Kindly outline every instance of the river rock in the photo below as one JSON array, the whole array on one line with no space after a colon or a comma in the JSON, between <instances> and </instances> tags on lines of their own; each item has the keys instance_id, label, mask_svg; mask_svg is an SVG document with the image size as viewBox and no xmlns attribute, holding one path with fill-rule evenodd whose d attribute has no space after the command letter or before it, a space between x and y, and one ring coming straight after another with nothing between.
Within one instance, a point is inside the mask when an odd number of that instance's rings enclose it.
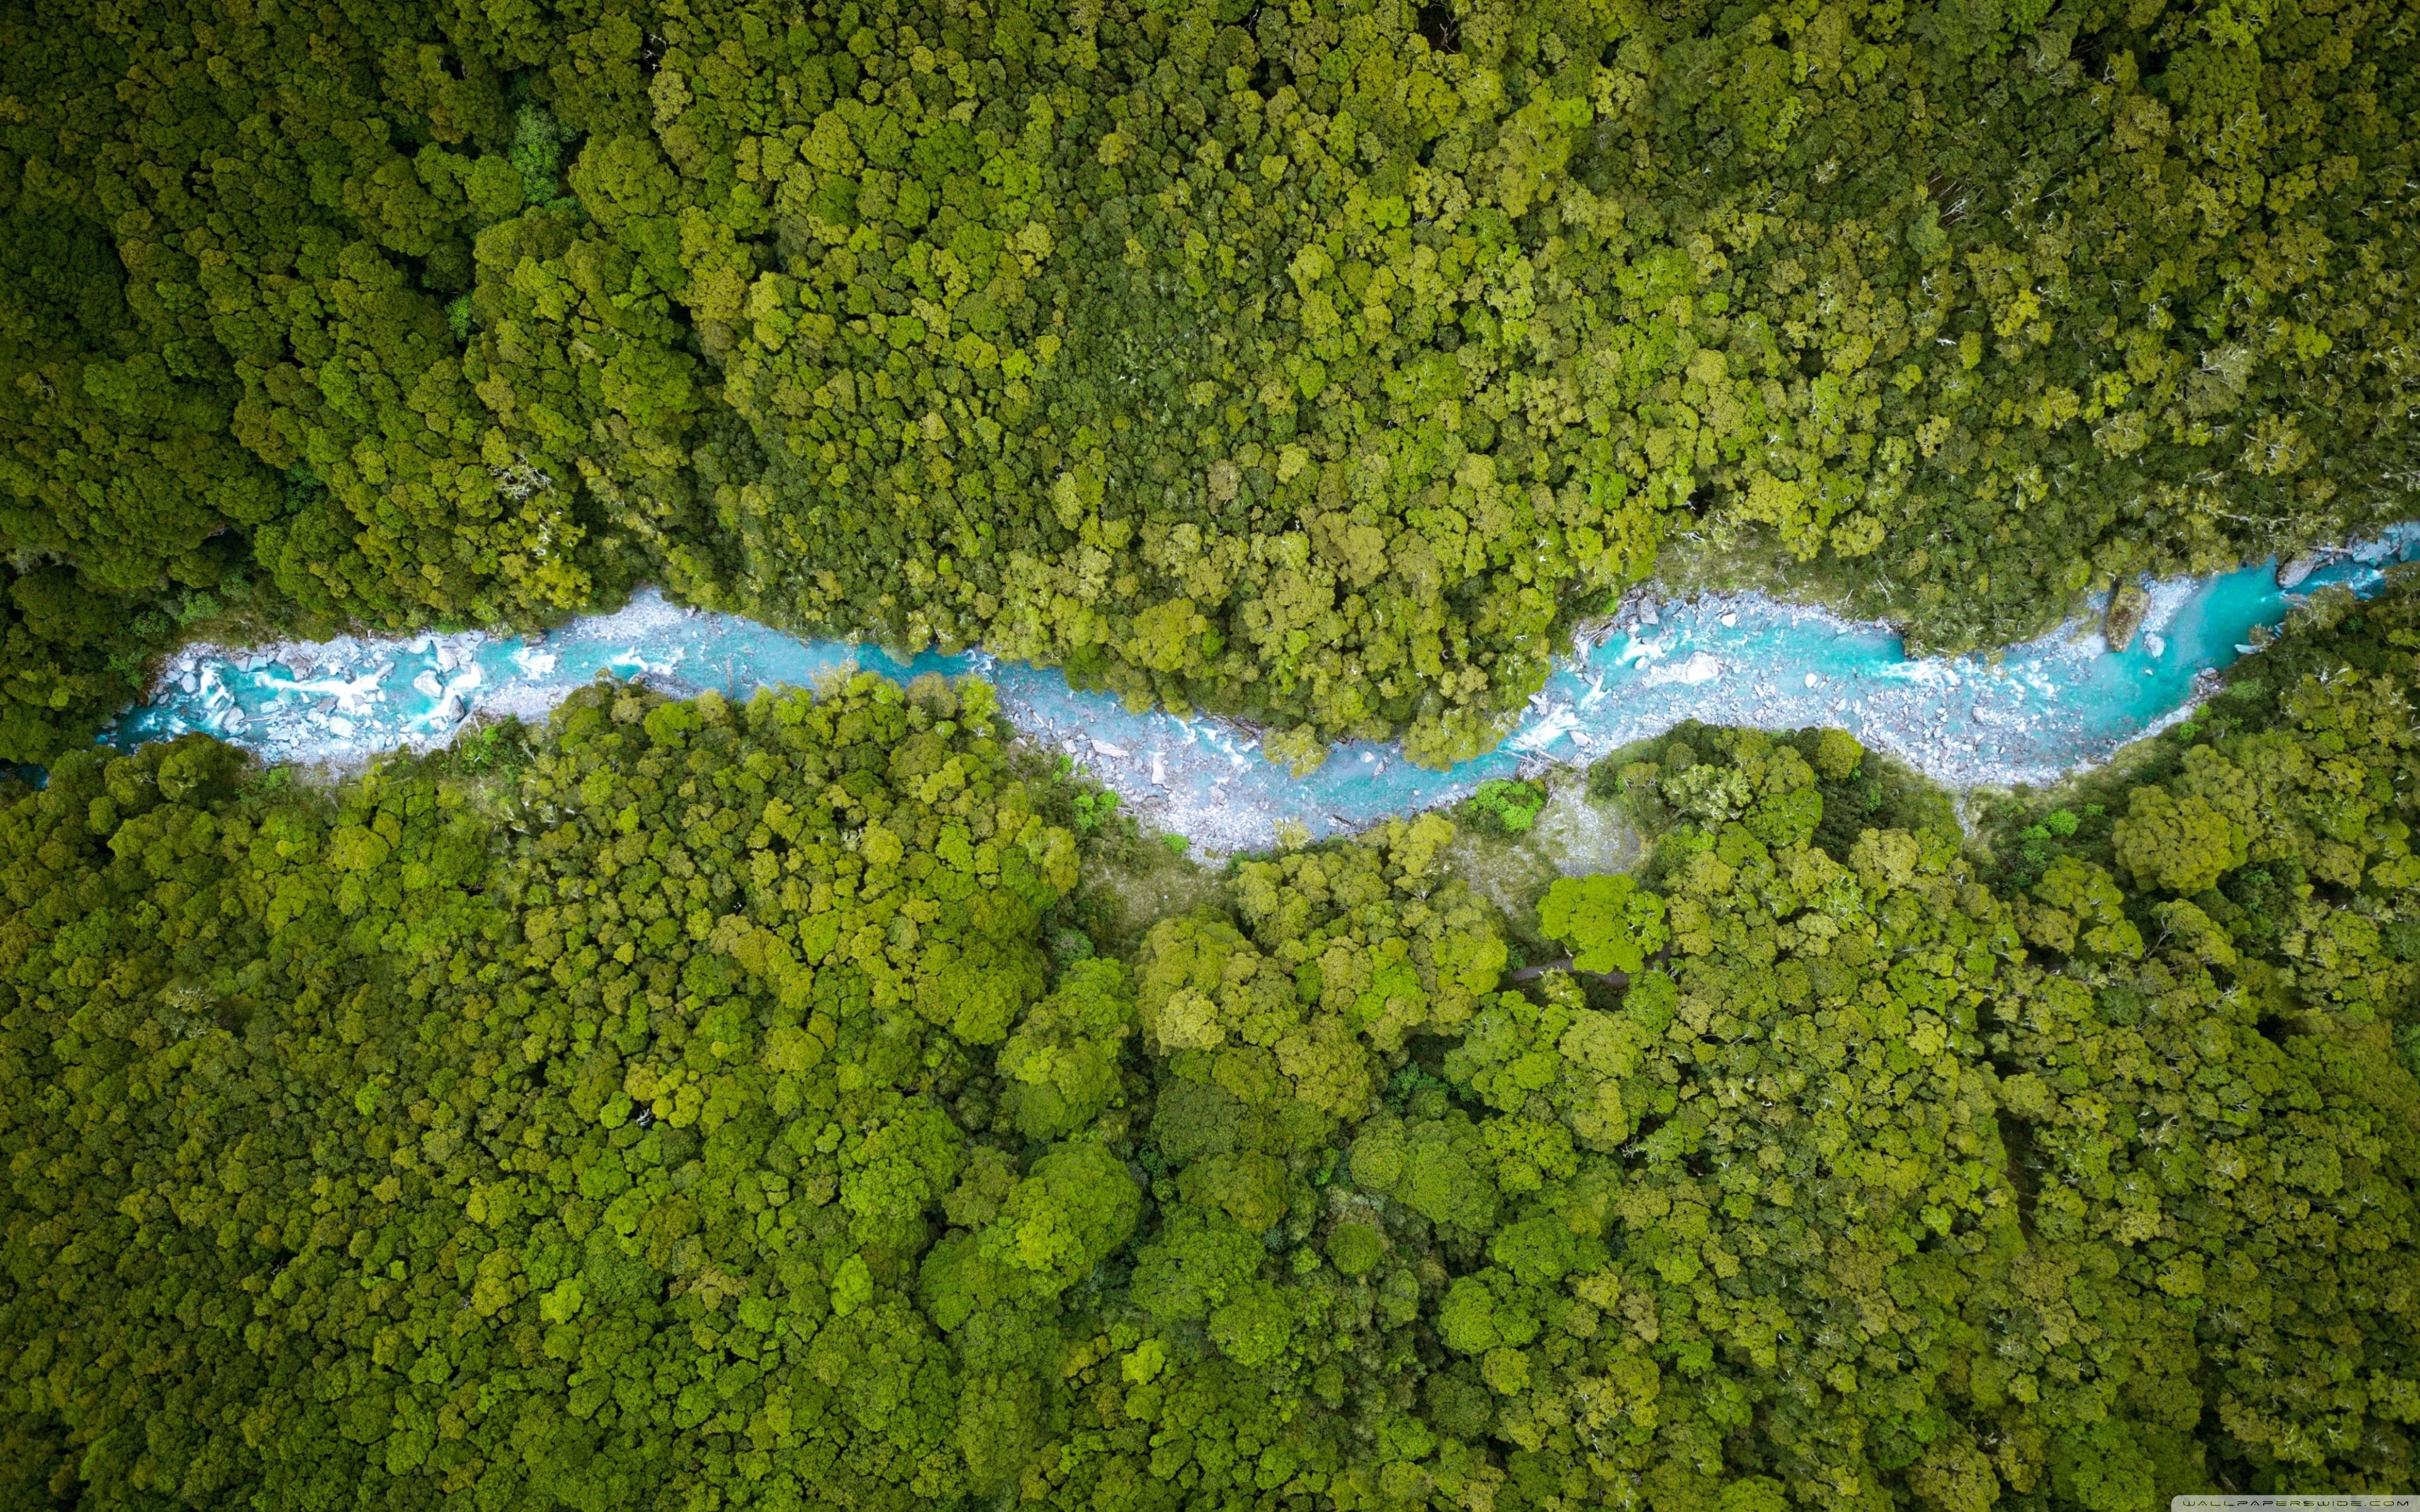
<instances>
[{"instance_id":1,"label":"river rock","mask_svg":"<svg viewBox=\"0 0 2420 1512\"><path fill-rule=\"evenodd\" d=\"M2304 553L2280 563L2275 570L2274 579L2277 587L2282 590L2290 591L2301 585L2316 569L2319 561L2313 554Z\"/></svg>"},{"instance_id":2,"label":"river rock","mask_svg":"<svg viewBox=\"0 0 2420 1512\"><path fill-rule=\"evenodd\" d=\"M1726 668L1720 659L1704 651L1698 651L1677 665L1652 667L1643 680L1650 687L1676 684L1686 687L1697 687L1717 680Z\"/></svg>"},{"instance_id":3,"label":"river rock","mask_svg":"<svg viewBox=\"0 0 2420 1512\"><path fill-rule=\"evenodd\" d=\"M2104 623L2104 636L2112 652L2123 652L2130 647L2149 608L2149 595L2136 583L2129 581L2118 586L2113 594Z\"/></svg>"}]
</instances>

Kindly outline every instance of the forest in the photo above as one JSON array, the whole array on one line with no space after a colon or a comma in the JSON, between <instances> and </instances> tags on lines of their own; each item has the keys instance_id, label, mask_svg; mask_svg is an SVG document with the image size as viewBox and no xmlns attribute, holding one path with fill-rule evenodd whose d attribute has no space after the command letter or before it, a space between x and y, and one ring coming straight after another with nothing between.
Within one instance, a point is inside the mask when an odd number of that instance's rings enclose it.
<instances>
[{"instance_id":1,"label":"forest","mask_svg":"<svg viewBox=\"0 0 2420 1512\"><path fill-rule=\"evenodd\" d=\"M1905 626L1918 649L2005 644L2141 571L2207 571L2343 538L2412 511L2420 378L2420 14L2412 0L459 0L8 1L0 151L0 762L41 763L83 742L178 639L546 623L657 581L691 602L904 647L981 645L1144 702L1252 717L1296 761L1341 736L1404 736L1417 759L1441 763L1491 746L1570 630L1663 563L1786 586Z\"/></svg>"},{"instance_id":2,"label":"forest","mask_svg":"<svg viewBox=\"0 0 2420 1512\"><path fill-rule=\"evenodd\" d=\"M552 625L657 583L680 602L901 649L980 647L1158 707L1240 717L1287 763L1367 736L1436 765L1491 748L1573 635L1641 583L1761 585L1902 626L1914 650L1989 651L2139 579L2289 558L2420 509L2420 0L130 0L0 7L0 1506L35 1512L1062 1509L1071 1512L2153 1512L2178 1493L2420 1493L2420 568L2366 602L2323 589L2177 724L2060 788L1954 797L1844 733L1683 726L1559 779L1642 841L1635 870L1507 880L1549 782L1501 779L1458 806L1260 854L1191 858L1005 723L985 683L850 677L736 700L599 681L555 710L335 776L269 766L203 734L121 750L93 740L179 643Z\"/></svg>"},{"instance_id":3,"label":"forest","mask_svg":"<svg viewBox=\"0 0 2420 1512\"><path fill-rule=\"evenodd\" d=\"M70 753L0 810L0 1504L33 1508L1291 1508L2147 1512L2185 1490L2412 1492L2420 1474L2420 569L2374 602L2322 593L2198 715L2067 791L2006 798L1962 839L1946 796L1838 730L1776 734L1690 725L1598 764L1585 782L1652 841L1638 872L1559 878L1511 910L1487 902L1459 859L1466 831L1519 829L1537 806L1505 785L1465 807L1206 868L1174 856L1000 725L985 684L878 680L685 702L600 681L535 729L507 722L328 788L206 738ZM1189 875L1149 908L1134 876Z\"/></svg>"}]
</instances>

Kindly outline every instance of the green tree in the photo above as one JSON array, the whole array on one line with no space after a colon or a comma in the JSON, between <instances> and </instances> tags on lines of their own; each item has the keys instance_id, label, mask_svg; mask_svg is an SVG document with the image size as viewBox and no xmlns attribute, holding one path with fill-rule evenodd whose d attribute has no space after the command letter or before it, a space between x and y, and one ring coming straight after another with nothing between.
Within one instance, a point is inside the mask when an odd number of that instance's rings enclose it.
<instances>
[{"instance_id":1,"label":"green tree","mask_svg":"<svg viewBox=\"0 0 2420 1512\"><path fill-rule=\"evenodd\" d=\"M1594 972L1636 972L1669 940L1662 898L1638 887L1629 875L1617 873L1578 878L1557 878L1539 902L1540 929L1547 937L1572 945L1575 969Z\"/></svg>"}]
</instances>

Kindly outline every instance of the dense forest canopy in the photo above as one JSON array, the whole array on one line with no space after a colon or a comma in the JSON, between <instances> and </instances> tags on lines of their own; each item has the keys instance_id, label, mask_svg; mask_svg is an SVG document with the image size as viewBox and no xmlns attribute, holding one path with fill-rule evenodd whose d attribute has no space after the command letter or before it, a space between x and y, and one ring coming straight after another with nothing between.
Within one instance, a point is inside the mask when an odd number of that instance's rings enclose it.
<instances>
[{"instance_id":1,"label":"dense forest canopy","mask_svg":"<svg viewBox=\"0 0 2420 1512\"><path fill-rule=\"evenodd\" d=\"M115 754L86 742L178 638L548 624L648 583L784 625L1046 660L1132 700L1256 717L1282 760L1390 733L1430 763L1489 746L1568 629L1665 564L1785 585L1904 623L1921 648L2000 643L2146 570L2210 570L2411 517L2420 467L2420 5L2413 0L1712 0L774 3L0 3L0 764L47 763L39 789L0 774L0 1505L38 1509L1047 1508L1708 1512L2148 1512L2176 1491L2420 1491L2420 574L2365 606L2331 590L2186 721L2097 777L1971 814L1842 733L1681 728L1593 767L1584 794L1645 837L1637 872L1507 880L1547 793L1499 780L1458 810L1198 868L1007 730L982 683L848 681L735 702L598 684L554 714L317 785L200 736Z\"/></svg>"},{"instance_id":2,"label":"dense forest canopy","mask_svg":"<svg viewBox=\"0 0 2420 1512\"><path fill-rule=\"evenodd\" d=\"M193 626L287 632L548 620L648 581L782 624L1046 659L1135 699L1256 716L1295 759L1338 736L1405 732L1422 760L1469 753L1535 688L1559 635L1679 546L1904 622L1921 646L2005 641L2139 569L2212 569L2412 514L2420 361L2420 15L2411 0L1441 1L764 2L8 4L0 117L0 761L47 761L131 695L147 657Z\"/></svg>"},{"instance_id":3,"label":"dense forest canopy","mask_svg":"<svg viewBox=\"0 0 2420 1512\"><path fill-rule=\"evenodd\" d=\"M1588 781L1653 840L1640 874L1556 880L1513 922L1457 874L1458 820L1439 813L1230 865L1155 917L1114 884L1157 851L1011 742L982 684L882 684L682 703L604 684L536 731L508 725L322 791L196 736L117 757L77 751L0 812L0 1502L20 1508L1171 1508L1941 1512L2147 1512L2176 1491L2420 1489L2420 863L2409 844L2420 802L2420 573L2378 603L2326 596L2195 720L2078 792L2009 808L1965 850L1939 798L1841 733L1683 729L1600 764ZM1497 791L1471 823L1532 811Z\"/></svg>"}]
</instances>

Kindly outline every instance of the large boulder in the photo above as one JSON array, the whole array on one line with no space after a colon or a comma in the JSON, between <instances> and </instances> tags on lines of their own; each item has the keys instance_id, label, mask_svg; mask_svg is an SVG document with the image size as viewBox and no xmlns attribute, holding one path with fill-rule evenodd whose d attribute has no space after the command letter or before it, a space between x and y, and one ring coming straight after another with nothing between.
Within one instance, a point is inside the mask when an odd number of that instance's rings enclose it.
<instances>
[{"instance_id":1,"label":"large boulder","mask_svg":"<svg viewBox=\"0 0 2420 1512\"><path fill-rule=\"evenodd\" d=\"M2128 581L2119 584L2113 593L2104 622L2104 635L2112 652L2123 652L2129 648L2141 625L2149 606L2149 595L2138 583Z\"/></svg>"}]
</instances>

